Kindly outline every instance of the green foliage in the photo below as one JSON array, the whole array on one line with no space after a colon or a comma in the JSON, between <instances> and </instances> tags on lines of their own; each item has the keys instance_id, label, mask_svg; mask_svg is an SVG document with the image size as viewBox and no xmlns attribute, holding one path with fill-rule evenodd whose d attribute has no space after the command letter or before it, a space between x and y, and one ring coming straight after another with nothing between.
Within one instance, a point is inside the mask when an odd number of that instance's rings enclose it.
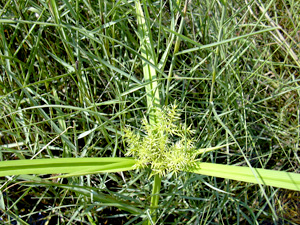
<instances>
[{"instance_id":1,"label":"green foliage","mask_svg":"<svg viewBox=\"0 0 300 225\"><path fill-rule=\"evenodd\" d=\"M299 150L300 142L299 123L300 119L299 48L300 1L291 0L251 1L247 0L227 1L174 0L142 1L74 1L60 0L38 1L29 0L25 1L0 1L0 163L5 167L2 172L0 200L3 224L25 224L41 212L49 224L138 224L152 217L155 210L158 224L299 224L299 192L290 190L298 190L300 166ZM193 171L177 173L177 177L168 174L160 180L159 173L149 180L148 170L135 171L130 169L136 162L124 158L123 127L130 127L140 140L147 137L146 129L136 133L141 128L142 120L152 114L151 107L176 101L186 118L174 122L178 127L180 123L193 124L196 152L202 154L199 168ZM102 160L109 157L125 159L109 165L97 164L80 164L82 158ZM41 175L16 175L24 173L36 173L71 172L73 177ZM169 134L168 149L180 141L181 136ZM49 159L46 164L33 165L41 160ZM72 159L73 163L64 168L63 163ZM155 117L150 117L149 124L155 123ZM61 162L61 166L54 168L54 162ZM117 173L96 173L113 170ZM296 181L287 185L287 179ZM276 184L276 179L281 179L280 185ZM45 183L45 178L52 178Z\"/></svg>"},{"instance_id":2,"label":"green foliage","mask_svg":"<svg viewBox=\"0 0 300 225\"><path fill-rule=\"evenodd\" d=\"M142 124L142 130L146 135L141 135L140 133L136 133L129 129L125 129L125 137L128 144L128 151L125 155L136 157L136 163L135 167L139 169L145 168L146 166L150 165L153 174L158 174L162 176L171 173L177 174L180 171L187 170L196 166L195 160L196 156L195 151L194 140L190 137L195 131L191 129L191 125L189 128L186 124L180 123L180 115L176 105L174 105L169 108L165 106L163 109L155 108L154 111L156 122L150 124L146 118L143 119Z\"/></svg>"}]
</instances>

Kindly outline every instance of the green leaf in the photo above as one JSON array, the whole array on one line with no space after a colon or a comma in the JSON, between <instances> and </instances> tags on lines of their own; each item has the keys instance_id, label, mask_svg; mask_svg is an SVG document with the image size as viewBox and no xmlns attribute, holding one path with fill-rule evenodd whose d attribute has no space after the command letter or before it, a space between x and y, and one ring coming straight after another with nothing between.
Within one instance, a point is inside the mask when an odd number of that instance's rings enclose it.
<instances>
[{"instance_id":1,"label":"green leaf","mask_svg":"<svg viewBox=\"0 0 300 225\"><path fill-rule=\"evenodd\" d=\"M220 149L224 147L226 147L235 143L230 143L228 144L227 144L219 146L211 147L209 148L197 149L196 153L197 155L200 154L206 153L212 151Z\"/></svg>"},{"instance_id":2,"label":"green leaf","mask_svg":"<svg viewBox=\"0 0 300 225\"><path fill-rule=\"evenodd\" d=\"M26 175L21 175L18 179L29 181L28 183L32 185L33 184L40 186L44 186L53 187L53 186L66 189L67 190L72 191L85 196L88 197L92 197L94 201L98 201L100 204L104 205L117 207L120 209L124 210L133 214L140 214L143 212L134 201L129 201L129 200L114 192L110 191L109 194L105 194L95 188L87 186L83 186L68 184L63 184L55 182L48 181L37 177Z\"/></svg>"},{"instance_id":3,"label":"green leaf","mask_svg":"<svg viewBox=\"0 0 300 225\"><path fill-rule=\"evenodd\" d=\"M269 28L255 32L243 35L228 39L212 43L204 45L202 45L186 37L167 28L163 28L166 30L172 33L173 33L184 40L189 42L198 46L198 47L187 49L177 53L177 55L189 53L196 51L214 47L224 44L228 43L242 39L248 38L248 37L266 32L272 31L280 28L277 27L271 27Z\"/></svg>"},{"instance_id":4,"label":"green leaf","mask_svg":"<svg viewBox=\"0 0 300 225\"><path fill-rule=\"evenodd\" d=\"M106 158L64 158L46 159L24 160L16 160L4 161L0 162L0 176L5 176L27 174L48 174L71 173L76 176L95 173L106 172L118 172L125 171L133 169L133 165L135 164L135 160L131 158L112 158L108 157Z\"/></svg>"},{"instance_id":5,"label":"green leaf","mask_svg":"<svg viewBox=\"0 0 300 225\"><path fill-rule=\"evenodd\" d=\"M145 17L140 1L135 1L135 5L137 17L138 30L138 34L140 41L141 56L146 59L152 64L156 65L156 57L152 39L150 26L149 25L148 16ZM147 101L148 109L150 109L154 106L159 106L160 102L160 98L158 89L158 85L156 79L157 78L156 71L152 66L148 64L148 62L143 60L143 72L144 78L146 83L148 83L145 87L147 94ZM150 116L150 121L155 119ZM146 13L147 16L147 10Z\"/></svg>"},{"instance_id":6,"label":"green leaf","mask_svg":"<svg viewBox=\"0 0 300 225\"><path fill-rule=\"evenodd\" d=\"M275 187L289 189L291 190L300 191L300 174L290 172L261 169L252 168L253 171L256 171L254 175L249 167L245 167L229 165L225 165L210 163L200 163L199 161L198 166L199 167L189 170L189 172L193 172L199 174L224 178L253 183L267 185Z\"/></svg>"}]
</instances>

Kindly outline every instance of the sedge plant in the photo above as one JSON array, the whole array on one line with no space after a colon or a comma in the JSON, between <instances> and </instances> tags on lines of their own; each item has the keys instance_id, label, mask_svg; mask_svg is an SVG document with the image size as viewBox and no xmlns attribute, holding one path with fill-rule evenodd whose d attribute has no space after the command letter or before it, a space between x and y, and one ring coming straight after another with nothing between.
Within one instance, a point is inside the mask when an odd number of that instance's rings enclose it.
<instances>
[{"instance_id":1,"label":"sedge plant","mask_svg":"<svg viewBox=\"0 0 300 225\"><path fill-rule=\"evenodd\" d=\"M72 190L82 198L89 198L93 204L87 205L79 201L80 207L70 216L69 225L81 214L93 224L98 224L89 211L100 202L100 209L112 206L143 219L145 223L155 224L160 222L159 212L164 210L160 204L166 197L165 193L161 193L163 181L186 173L201 178L211 176L217 184L216 178L236 180L238 189L245 182L257 184L266 199L264 206L271 204L265 190L267 186L300 192L300 176L295 167L288 168L288 172L263 168L259 154L253 150L258 145L255 136L259 136L265 142L270 141L262 134L251 134L257 129L255 121L247 122L248 114L259 115L263 129L274 132L275 147L284 153L289 161L292 153L285 150L281 143L281 135L295 133L299 125L282 130L278 122L284 126L294 121L295 112L285 124L284 110L292 110L299 90L298 86L288 89L289 85L297 85L296 73L290 72L291 82L285 70L275 82L272 77L283 68L298 69L298 57L292 47L296 42L276 26L268 13L274 1L265 5L258 1L244 2L238 10L227 1L215 1L210 4L197 1L169 1L171 26L164 26L163 10L158 11L158 16L152 20L156 7L162 9L166 6L164 1L159 1L159 7L146 1L135 0L132 5L126 1L107 2L94 5L84 2L84 6L78 1L71 2L50 0L39 5L34 2L19 2L14 12L19 13L18 19L9 18L10 0L0 10L1 53L0 58L4 75L0 81L10 85L1 85L1 124L11 143L2 143L3 136L1 132L0 177L8 177L1 190L0 205L5 214L23 224L27 223L14 212L16 204L6 205L5 193L19 183L28 185L27 192L37 186L64 188L67 192L53 192L63 198ZM133 170L138 170L141 175L135 175L129 186L146 174L152 186L143 206L134 198L122 193L125 187L114 196L111 190L102 191L106 177L114 181L118 175L123 179ZM194 131L194 125L189 119L182 123L182 114L187 112L180 107L187 97L186 90L206 81L209 90L204 90L206 110L197 124L204 127ZM277 63L270 61L278 56L266 50L258 58L244 57L250 48L259 45L259 40L272 36L278 45L272 52L283 49L288 63ZM229 25L246 9L239 22L247 20L246 15L252 15L256 20L236 28L240 32L232 38ZM287 102L280 114L265 115L261 111L270 111L275 107L265 102L281 97ZM225 164L218 161L218 149L226 149L226 158L230 159L232 146L239 154L236 161ZM246 147L259 163L254 166L238 142L244 138L252 144ZM205 5L197 21L192 21L200 13L191 11L188 16L188 4ZM136 106L136 102L143 102L145 113L131 112L128 108ZM136 118L142 118L141 127L132 128L129 124L131 115ZM218 145L213 141L218 131L227 142ZM244 86L253 88L254 97L244 96ZM90 187L96 181L91 178L92 173L102 182L98 189ZM191 90L195 110L201 96ZM210 76L197 78L192 76L200 69ZM188 67L180 76L175 75L177 66ZM233 133L236 123L242 124L245 131ZM211 147L201 148L199 143L206 137ZM239 76L249 69L252 64L254 69L242 80ZM217 102L224 99L229 106L221 113L222 105ZM273 92L261 97L260 87ZM126 35L127 43L132 42L132 47L116 37ZM253 3L261 12L259 17L252 11ZM125 98L138 91L142 93L129 100ZM136 63L142 67L141 77L131 75L140 71ZM290 30L297 31L297 23L290 23ZM100 94L93 89L100 85L104 86ZM226 69L230 70L231 77L226 81ZM184 88L179 90L177 81L182 81ZM273 73L264 70L270 63ZM173 103L174 94L182 103ZM78 142L84 140L85 146L78 148ZM240 110L237 123L233 114ZM116 120L121 121L119 130L114 124ZM233 17L226 17L231 6ZM221 190L207 183L218 194ZM193 38L187 34L198 29ZM229 196L220 205L233 200ZM255 43L248 41L253 37L258 37ZM30 176L51 174L51 177ZM128 24L134 24L132 30L128 30ZM253 122L255 129L247 129ZM231 43L235 48L224 48ZM227 192L232 188L227 181ZM254 218L264 213L261 209ZM51 78L48 73L60 75ZM219 7L215 15L210 12ZM61 147L54 145L59 139ZM159 24L157 33L152 31ZM265 71L265 77L257 72ZM121 143L125 140L125 151ZM184 63L178 63L179 56ZM20 199L28 192L21 193ZM265 25L265 21L269 21L270 26ZM214 38L211 29L217 34ZM212 133L213 125L217 131ZM5 183L14 183L7 187ZM93 17L93 22L86 24ZM196 36L198 31L203 36ZM21 42L15 47L14 42ZM92 66L84 68L87 63ZM84 15L85 6L88 12ZM6 151L12 154L7 157ZM228 88L227 83L234 86ZM134 11L133 16L127 16ZM209 127L209 122L215 123ZM272 157L266 157L271 162ZM45 200L48 194L45 190ZM133 29L136 36L131 34ZM55 66L48 66L55 62ZM135 56L132 61L131 54ZM133 61L132 66L127 65Z\"/></svg>"}]
</instances>

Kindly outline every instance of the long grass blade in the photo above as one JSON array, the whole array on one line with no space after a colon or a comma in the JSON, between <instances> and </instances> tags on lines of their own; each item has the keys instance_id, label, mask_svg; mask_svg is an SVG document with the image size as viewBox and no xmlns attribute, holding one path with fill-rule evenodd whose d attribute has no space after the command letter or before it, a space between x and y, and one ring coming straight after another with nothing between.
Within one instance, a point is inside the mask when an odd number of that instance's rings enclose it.
<instances>
[{"instance_id":1,"label":"long grass blade","mask_svg":"<svg viewBox=\"0 0 300 225\"><path fill-rule=\"evenodd\" d=\"M64 158L46 159L24 160L13 160L0 162L0 176L6 176L26 174L50 174L69 173L73 173L74 176L84 175L85 173L89 174L93 173L110 172L117 172L126 171L132 169L134 164L135 164L135 160L130 158L112 158L109 157L105 158Z\"/></svg>"},{"instance_id":2,"label":"long grass blade","mask_svg":"<svg viewBox=\"0 0 300 225\"><path fill-rule=\"evenodd\" d=\"M257 168L259 169L252 168L255 172L256 178L250 168L246 167L237 166L231 165L226 165L211 163L204 163L198 162L198 168L196 168L189 171L192 172L205 175L218 177L241 181L258 184L266 185L275 187L288 189L298 191L300 191L300 174L282 171L278 171L263 169Z\"/></svg>"}]
</instances>

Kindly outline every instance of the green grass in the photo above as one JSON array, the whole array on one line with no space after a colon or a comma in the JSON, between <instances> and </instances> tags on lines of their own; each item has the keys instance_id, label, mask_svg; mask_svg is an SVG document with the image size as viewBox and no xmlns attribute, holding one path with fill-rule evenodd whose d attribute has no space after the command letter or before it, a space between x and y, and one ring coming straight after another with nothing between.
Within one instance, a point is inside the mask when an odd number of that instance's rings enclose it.
<instances>
[{"instance_id":1,"label":"green grass","mask_svg":"<svg viewBox=\"0 0 300 225\"><path fill-rule=\"evenodd\" d=\"M252 1L182 1L140 1L145 17L144 31L138 29L137 13L134 1L8 1L0 5L0 161L19 159L117 157L124 157L127 147L123 137L125 127L139 132L144 118L151 114L150 103L161 105L176 103L183 111L181 119L197 131L194 135L196 148L204 148L225 145L221 150L204 153L200 161L229 165L246 166L299 173L300 108L299 65L300 22L299 17L300 4L294 0ZM17 221L21 224L28 223L40 213L53 224L140 224L152 216L150 206L153 178L149 178L150 169L143 170L70 177L58 177L48 180L49 176L7 176L1 179L0 206L4 225ZM269 222L276 224L297 224L300 220L300 212L296 206L299 196L298 192L191 173L181 172L176 176L168 175L161 181L158 208L155 212L159 224L262 224ZM141 33L149 38L149 42L141 42ZM145 67L151 75L146 77Z\"/></svg>"}]
</instances>

